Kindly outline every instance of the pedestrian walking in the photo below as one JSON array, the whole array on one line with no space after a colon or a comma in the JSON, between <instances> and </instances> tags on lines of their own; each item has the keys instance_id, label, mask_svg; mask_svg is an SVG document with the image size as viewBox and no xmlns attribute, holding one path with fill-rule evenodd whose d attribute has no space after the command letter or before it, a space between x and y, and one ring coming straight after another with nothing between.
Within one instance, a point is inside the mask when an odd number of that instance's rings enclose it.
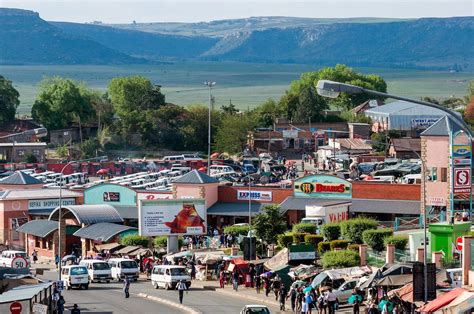
<instances>
[{"instance_id":1,"label":"pedestrian walking","mask_svg":"<svg viewBox=\"0 0 474 314\"><path fill-rule=\"evenodd\" d=\"M334 314L335 312L335 308L337 300L337 298L335 294L333 293L331 287L326 294L327 305L329 310L329 314Z\"/></svg>"},{"instance_id":2,"label":"pedestrian walking","mask_svg":"<svg viewBox=\"0 0 474 314\"><path fill-rule=\"evenodd\" d=\"M78 309L78 305L76 304L74 304L73 307L73 309L71 309L71 314L79 314L81 313L79 307Z\"/></svg>"},{"instance_id":3,"label":"pedestrian walking","mask_svg":"<svg viewBox=\"0 0 474 314\"><path fill-rule=\"evenodd\" d=\"M238 291L239 278L239 274L238 274L237 270L234 270L233 275L232 273L233 289L236 291Z\"/></svg>"},{"instance_id":4,"label":"pedestrian walking","mask_svg":"<svg viewBox=\"0 0 474 314\"><path fill-rule=\"evenodd\" d=\"M351 304L353 308L353 314L359 314L360 312L360 303L362 302L362 298L359 293L358 289L355 288L352 294L349 298L348 300L349 304Z\"/></svg>"},{"instance_id":5,"label":"pedestrian walking","mask_svg":"<svg viewBox=\"0 0 474 314\"><path fill-rule=\"evenodd\" d=\"M264 284L265 294L267 298L269 294L269 293L271 289L270 279L269 281L268 277L264 277Z\"/></svg>"},{"instance_id":6,"label":"pedestrian walking","mask_svg":"<svg viewBox=\"0 0 474 314\"><path fill-rule=\"evenodd\" d=\"M280 289L279 291L279 295L280 311L285 311L285 302L287 295L287 290L285 284L282 284Z\"/></svg>"},{"instance_id":7,"label":"pedestrian walking","mask_svg":"<svg viewBox=\"0 0 474 314\"><path fill-rule=\"evenodd\" d=\"M187 290L187 287L183 280L180 280L177 285L176 288L178 291L179 297L179 301L181 305L183 301L184 291Z\"/></svg>"},{"instance_id":8,"label":"pedestrian walking","mask_svg":"<svg viewBox=\"0 0 474 314\"><path fill-rule=\"evenodd\" d=\"M32 255L33 263L36 263L38 259L37 252L36 250L33 250Z\"/></svg>"},{"instance_id":9,"label":"pedestrian walking","mask_svg":"<svg viewBox=\"0 0 474 314\"><path fill-rule=\"evenodd\" d=\"M64 307L65 301L63 296L61 295L58 300L57 303L58 314L63 314L64 312Z\"/></svg>"},{"instance_id":10,"label":"pedestrian walking","mask_svg":"<svg viewBox=\"0 0 474 314\"><path fill-rule=\"evenodd\" d=\"M129 298L130 294L129 293L130 284L130 280L127 275L124 279L123 284L123 290L125 294L125 298Z\"/></svg>"},{"instance_id":11,"label":"pedestrian walking","mask_svg":"<svg viewBox=\"0 0 474 314\"><path fill-rule=\"evenodd\" d=\"M295 314L296 306L297 292L296 287L291 287L288 295L287 298L290 298L290 302L293 314L294 312Z\"/></svg>"},{"instance_id":12,"label":"pedestrian walking","mask_svg":"<svg viewBox=\"0 0 474 314\"><path fill-rule=\"evenodd\" d=\"M278 301L278 297L280 288L281 288L281 281L278 275L277 274L273 281L272 286L272 288L274 292L275 296L275 300Z\"/></svg>"},{"instance_id":13,"label":"pedestrian walking","mask_svg":"<svg viewBox=\"0 0 474 314\"><path fill-rule=\"evenodd\" d=\"M60 261L60 258L58 254L56 254L55 257L55 264L57 269L58 269Z\"/></svg>"},{"instance_id":14,"label":"pedestrian walking","mask_svg":"<svg viewBox=\"0 0 474 314\"><path fill-rule=\"evenodd\" d=\"M261 288L261 279L257 273L255 276L255 285L257 293L258 294L260 294Z\"/></svg>"},{"instance_id":15,"label":"pedestrian walking","mask_svg":"<svg viewBox=\"0 0 474 314\"><path fill-rule=\"evenodd\" d=\"M317 300L318 306L318 313L320 314L324 314L328 313L326 311L327 305L327 301L324 295L321 293Z\"/></svg>"},{"instance_id":16,"label":"pedestrian walking","mask_svg":"<svg viewBox=\"0 0 474 314\"><path fill-rule=\"evenodd\" d=\"M219 278L220 288L224 288L225 280L225 274L223 270L221 270L219 276Z\"/></svg>"},{"instance_id":17,"label":"pedestrian walking","mask_svg":"<svg viewBox=\"0 0 474 314\"><path fill-rule=\"evenodd\" d=\"M311 305L313 302L312 298L309 292L308 291L304 297L302 307L302 312L306 314L308 313L311 314Z\"/></svg>"}]
</instances>

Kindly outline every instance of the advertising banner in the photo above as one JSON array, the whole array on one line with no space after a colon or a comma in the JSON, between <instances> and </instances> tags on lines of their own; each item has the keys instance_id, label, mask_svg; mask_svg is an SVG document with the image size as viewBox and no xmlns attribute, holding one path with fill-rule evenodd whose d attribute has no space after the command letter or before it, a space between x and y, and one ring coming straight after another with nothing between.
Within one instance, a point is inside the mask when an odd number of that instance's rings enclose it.
<instances>
[{"instance_id":1,"label":"advertising banner","mask_svg":"<svg viewBox=\"0 0 474 314\"><path fill-rule=\"evenodd\" d=\"M173 198L173 194L172 193L162 194L156 193L152 193L144 192L146 193L140 192L138 192L137 195L138 200L152 200L167 199L171 199Z\"/></svg>"},{"instance_id":2,"label":"advertising banner","mask_svg":"<svg viewBox=\"0 0 474 314\"><path fill-rule=\"evenodd\" d=\"M310 176L307 176L294 181L294 196L312 197L331 198L352 198L352 186L351 182L345 180L335 176L325 175L314 175Z\"/></svg>"},{"instance_id":3,"label":"advertising banner","mask_svg":"<svg viewBox=\"0 0 474 314\"><path fill-rule=\"evenodd\" d=\"M290 245L289 248L289 259L290 261L297 260L313 260L317 257L316 256L314 245L310 245L304 244L306 245Z\"/></svg>"},{"instance_id":4,"label":"advertising banner","mask_svg":"<svg viewBox=\"0 0 474 314\"><path fill-rule=\"evenodd\" d=\"M205 201L194 199L181 199L177 200L139 200L139 234L145 236L182 235L186 234L191 235L197 235L206 234L206 221L207 213L205 209Z\"/></svg>"},{"instance_id":5,"label":"advertising banner","mask_svg":"<svg viewBox=\"0 0 474 314\"><path fill-rule=\"evenodd\" d=\"M464 167L460 168L455 168L454 171L454 192L455 194L460 193L470 193L471 191L471 168L469 167Z\"/></svg>"},{"instance_id":6,"label":"advertising banner","mask_svg":"<svg viewBox=\"0 0 474 314\"><path fill-rule=\"evenodd\" d=\"M240 200L249 200L249 193L250 195L251 200L256 201L272 201L272 192L270 191L252 191L251 189L250 193L248 190L238 190L237 193L237 199Z\"/></svg>"},{"instance_id":7,"label":"advertising banner","mask_svg":"<svg viewBox=\"0 0 474 314\"><path fill-rule=\"evenodd\" d=\"M439 117L435 118L415 118L411 119L411 122L412 128L427 128L435 123L439 120Z\"/></svg>"},{"instance_id":8,"label":"advertising banner","mask_svg":"<svg viewBox=\"0 0 474 314\"><path fill-rule=\"evenodd\" d=\"M120 193L118 192L104 192L103 195L103 201L106 202L120 202Z\"/></svg>"},{"instance_id":9,"label":"advertising banner","mask_svg":"<svg viewBox=\"0 0 474 314\"><path fill-rule=\"evenodd\" d=\"M469 158L470 156L471 150L471 146L469 145L453 145L453 157L462 157Z\"/></svg>"}]
</instances>

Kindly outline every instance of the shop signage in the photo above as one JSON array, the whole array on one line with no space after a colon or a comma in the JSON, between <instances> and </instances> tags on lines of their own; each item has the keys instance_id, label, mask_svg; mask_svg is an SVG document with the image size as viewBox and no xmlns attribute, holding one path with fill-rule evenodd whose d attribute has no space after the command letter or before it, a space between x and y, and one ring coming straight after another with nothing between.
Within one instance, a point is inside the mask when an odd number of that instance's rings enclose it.
<instances>
[{"instance_id":1,"label":"shop signage","mask_svg":"<svg viewBox=\"0 0 474 314\"><path fill-rule=\"evenodd\" d=\"M290 245L289 248L289 259L290 261L295 260L314 260L316 257L315 249L313 245Z\"/></svg>"},{"instance_id":2,"label":"shop signage","mask_svg":"<svg viewBox=\"0 0 474 314\"><path fill-rule=\"evenodd\" d=\"M59 207L59 199L44 199L40 200L29 200L28 205L28 209L31 210L50 209ZM62 199L62 206L76 205L75 204L75 198L64 198L66 199Z\"/></svg>"},{"instance_id":3,"label":"shop signage","mask_svg":"<svg viewBox=\"0 0 474 314\"><path fill-rule=\"evenodd\" d=\"M206 222L207 214L204 200L190 199L181 199L177 200L139 200L139 234L145 236L179 235L180 234L197 235L206 234Z\"/></svg>"},{"instance_id":4,"label":"shop signage","mask_svg":"<svg viewBox=\"0 0 474 314\"><path fill-rule=\"evenodd\" d=\"M49 306L38 303L33 303L33 305L32 312L36 314L47 314L48 310L48 307Z\"/></svg>"},{"instance_id":5,"label":"shop signage","mask_svg":"<svg viewBox=\"0 0 474 314\"><path fill-rule=\"evenodd\" d=\"M466 166L471 164L471 159L467 158L454 158L453 161L454 166Z\"/></svg>"},{"instance_id":6,"label":"shop signage","mask_svg":"<svg viewBox=\"0 0 474 314\"><path fill-rule=\"evenodd\" d=\"M443 197L429 197L427 200L427 205L434 206L446 206L446 199Z\"/></svg>"},{"instance_id":7,"label":"shop signage","mask_svg":"<svg viewBox=\"0 0 474 314\"><path fill-rule=\"evenodd\" d=\"M453 145L453 157L466 157L464 158L470 157L471 152L471 148L470 145Z\"/></svg>"},{"instance_id":8,"label":"shop signage","mask_svg":"<svg viewBox=\"0 0 474 314\"><path fill-rule=\"evenodd\" d=\"M282 132L283 138L291 138L295 139L298 138L298 130L283 130Z\"/></svg>"},{"instance_id":9,"label":"shop signage","mask_svg":"<svg viewBox=\"0 0 474 314\"><path fill-rule=\"evenodd\" d=\"M314 175L312 176L307 176L299 179L294 182L294 196L316 197L333 198L352 198L352 186L351 182L345 180L335 176L323 175Z\"/></svg>"},{"instance_id":10,"label":"shop signage","mask_svg":"<svg viewBox=\"0 0 474 314\"><path fill-rule=\"evenodd\" d=\"M104 192L103 195L103 201L106 202L120 202L120 193L118 192Z\"/></svg>"},{"instance_id":11,"label":"shop signage","mask_svg":"<svg viewBox=\"0 0 474 314\"><path fill-rule=\"evenodd\" d=\"M150 193L138 193L137 196L138 200L149 200L168 199L172 199L173 197L174 196L170 193L166 194Z\"/></svg>"},{"instance_id":12,"label":"shop signage","mask_svg":"<svg viewBox=\"0 0 474 314\"><path fill-rule=\"evenodd\" d=\"M455 168L454 171L454 193L470 193L471 191L471 168L469 167L465 167L461 168Z\"/></svg>"},{"instance_id":13,"label":"shop signage","mask_svg":"<svg viewBox=\"0 0 474 314\"><path fill-rule=\"evenodd\" d=\"M249 193L250 195L250 199L256 201L272 201L272 192L270 191L252 191L251 189L250 193L248 190L238 190L237 193L237 199L240 200L249 200Z\"/></svg>"}]
</instances>

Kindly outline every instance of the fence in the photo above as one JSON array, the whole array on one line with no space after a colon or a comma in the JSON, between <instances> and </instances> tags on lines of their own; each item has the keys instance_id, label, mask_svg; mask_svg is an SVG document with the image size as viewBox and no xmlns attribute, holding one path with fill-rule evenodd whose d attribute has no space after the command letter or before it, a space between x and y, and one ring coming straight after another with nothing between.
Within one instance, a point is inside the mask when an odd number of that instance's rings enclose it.
<instances>
[{"instance_id":1,"label":"fence","mask_svg":"<svg viewBox=\"0 0 474 314\"><path fill-rule=\"evenodd\" d=\"M369 248L367 251L367 264L370 266L378 267L382 267L385 263L385 255L381 252L377 252Z\"/></svg>"}]
</instances>

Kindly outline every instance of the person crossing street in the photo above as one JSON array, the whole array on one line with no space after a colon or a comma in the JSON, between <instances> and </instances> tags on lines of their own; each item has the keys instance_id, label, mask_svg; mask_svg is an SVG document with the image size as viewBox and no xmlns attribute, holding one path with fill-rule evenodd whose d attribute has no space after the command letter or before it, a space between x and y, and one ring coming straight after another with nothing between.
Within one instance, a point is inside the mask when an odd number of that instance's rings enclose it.
<instances>
[{"instance_id":1,"label":"person crossing street","mask_svg":"<svg viewBox=\"0 0 474 314\"><path fill-rule=\"evenodd\" d=\"M183 280L180 280L177 285L176 288L178 291L179 297L179 301L181 305L183 301L184 291L187 290L187 287Z\"/></svg>"}]
</instances>

